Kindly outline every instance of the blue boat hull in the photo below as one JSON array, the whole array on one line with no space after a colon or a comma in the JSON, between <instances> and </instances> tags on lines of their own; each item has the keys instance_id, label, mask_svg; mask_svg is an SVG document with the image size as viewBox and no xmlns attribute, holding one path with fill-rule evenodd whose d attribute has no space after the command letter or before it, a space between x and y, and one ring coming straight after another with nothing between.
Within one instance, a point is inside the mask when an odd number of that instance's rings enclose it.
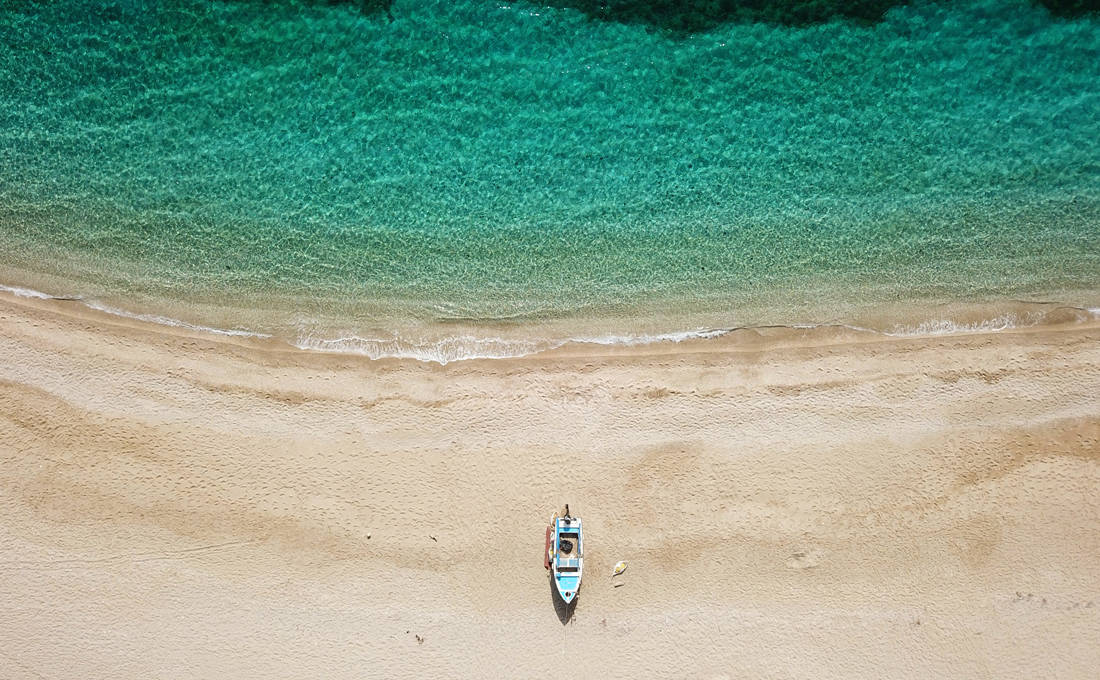
<instances>
[{"instance_id":1,"label":"blue boat hull","mask_svg":"<svg viewBox=\"0 0 1100 680\"><path fill-rule=\"evenodd\" d=\"M563 517L554 516L551 521L551 532L548 549L548 561L557 592L564 603L569 604L575 600L581 583L583 563L583 536L580 518L567 516Z\"/></svg>"}]
</instances>

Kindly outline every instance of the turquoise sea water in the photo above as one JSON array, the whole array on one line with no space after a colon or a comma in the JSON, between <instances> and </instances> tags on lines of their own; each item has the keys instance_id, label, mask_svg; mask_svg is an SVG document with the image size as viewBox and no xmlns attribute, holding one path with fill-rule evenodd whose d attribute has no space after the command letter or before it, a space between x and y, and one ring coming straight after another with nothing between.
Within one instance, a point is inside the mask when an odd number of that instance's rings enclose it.
<instances>
[{"instance_id":1,"label":"turquoise sea water","mask_svg":"<svg viewBox=\"0 0 1100 680\"><path fill-rule=\"evenodd\" d=\"M421 345L460 333L521 341L580 320L610 336L753 324L852 320L860 308L888 304L1045 299L1086 306L1100 303L1100 15L1057 17L1029 1L917 2L889 9L880 21L831 20L795 25L744 18L676 31L642 21L604 20L575 3L393 1L387 14L338 3L172 2L0 2L0 283L86 297L115 308L326 343L341 338Z\"/></svg>"}]
</instances>

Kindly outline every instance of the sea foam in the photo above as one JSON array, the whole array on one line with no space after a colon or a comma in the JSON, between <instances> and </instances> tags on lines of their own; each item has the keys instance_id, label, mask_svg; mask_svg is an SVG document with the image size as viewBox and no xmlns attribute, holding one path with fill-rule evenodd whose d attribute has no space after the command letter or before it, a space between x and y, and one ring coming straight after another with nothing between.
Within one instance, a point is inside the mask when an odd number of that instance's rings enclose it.
<instances>
[{"instance_id":1,"label":"sea foam","mask_svg":"<svg viewBox=\"0 0 1100 680\"><path fill-rule=\"evenodd\" d=\"M688 340L712 338L728 333L727 329L702 329L656 334L613 334L598 336L576 336L554 339L519 339L469 335L452 335L438 338L416 340L398 337L375 338L353 335L336 338L318 337L310 333L301 334L293 344L296 348L313 351L338 352L362 355L374 359L394 358L436 363L443 365L457 361L480 359L500 359L524 357L573 344L591 344L607 346L633 346L668 342L676 343Z\"/></svg>"},{"instance_id":2,"label":"sea foam","mask_svg":"<svg viewBox=\"0 0 1100 680\"><path fill-rule=\"evenodd\" d=\"M805 331L832 328L892 337L919 337L998 332L1040 325L1057 312L1073 312L1068 320L1089 321L1100 319L1100 307L1045 304L1041 309L1028 313L995 315L987 319L967 322L943 318L926 320L911 325L895 324L887 328L876 328L852 323L830 322L730 326L717 328L699 328L658 333L610 333L597 335L583 334L558 337L515 337L481 336L470 333L436 336L406 337L396 334L371 336L347 333L328 338L324 331L300 327L295 338L286 340L288 345L306 351L351 354L374 359L404 359L444 365L454 362L481 359L507 359L525 357L572 345L624 346L628 347L713 339L739 331L781 330L785 329ZM280 334L237 328L226 329L183 320L159 314L135 312L80 296L61 296L27 288L0 284L0 291L22 298L74 301L99 312L141 322L221 336L263 339L279 338Z\"/></svg>"},{"instance_id":3,"label":"sea foam","mask_svg":"<svg viewBox=\"0 0 1100 680\"><path fill-rule=\"evenodd\" d=\"M12 294L18 297L46 300L73 301L79 302L88 308L114 316L125 318L158 325L180 328L191 331L227 336L263 338L271 338L270 334L237 329L225 329L193 323L157 314L133 312L79 296L55 295L28 288L0 284L0 291Z\"/></svg>"},{"instance_id":4,"label":"sea foam","mask_svg":"<svg viewBox=\"0 0 1100 680\"><path fill-rule=\"evenodd\" d=\"M58 297L44 293L39 291L21 287L9 286L0 284L0 291L9 293L19 297L39 299L58 299Z\"/></svg>"},{"instance_id":5,"label":"sea foam","mask_svg":"<svg viewBox=\"0 0 1100 680\"><path fill-rule=\"evenodd\" d=\"M239 337L270 338L270 334L237 329L225 329L191 323L162 315L141 313L137 313L102 304L94 301L85 301L86 306L92 309L116 316L154 324L180 328L187 330L226 336Z\"/></svg>"}]
</instances>

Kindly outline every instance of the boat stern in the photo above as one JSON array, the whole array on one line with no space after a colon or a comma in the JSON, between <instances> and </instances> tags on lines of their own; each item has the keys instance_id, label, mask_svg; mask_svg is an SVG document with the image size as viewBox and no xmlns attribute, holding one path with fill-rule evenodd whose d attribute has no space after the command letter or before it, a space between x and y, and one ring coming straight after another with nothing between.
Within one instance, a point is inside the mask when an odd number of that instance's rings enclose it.
<instances>
[{"instance_id":1,"label":"boat stern","mask_svg":"<svg viewBox=\"0 0 1100 680\"><path fill-rule=\"evenodd\" d=\"M559 595L565 604L570 604L576 598L580 583L580 574L558 574L555 578L556 585Z\"/></svg>"}]
</instances>

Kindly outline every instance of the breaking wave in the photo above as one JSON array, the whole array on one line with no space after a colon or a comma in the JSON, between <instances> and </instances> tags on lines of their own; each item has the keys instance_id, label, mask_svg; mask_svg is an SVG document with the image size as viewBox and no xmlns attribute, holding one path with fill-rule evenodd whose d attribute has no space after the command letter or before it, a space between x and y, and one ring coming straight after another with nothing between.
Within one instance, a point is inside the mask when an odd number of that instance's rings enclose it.
<instances>
[{"instance_id":1,"label":"breaking wave","mask_svg":"<svg viewBox=\"0 0 1100 680\"><path fill-rule=\"evenodd\" d=\"M656 334L619 334L600 336L581 336L558 339L534 339L528 340L457 335L427 340L411 340L398 337L384 338L368 338L353 336L331 339L302 335L293 345L305 350L350 353L366 356L372 359L396 358L438 363L442 365L456 361L478 359L498 359L523 357L573 344L587 344L631 346L717 337L729 331L725 329L702 329L698 330Z\"/></svg>"},{"instance_id":2,"label":"breaking wave","mask_svg":"<svg viewBox=\"0 0 1100 680\"><path fill-rule=\"evenodd\" d=\"M160 315L152 314L136 313L90 301L83 303L89 308L115 316L161 325L186 329L192 331L235 337L271 338L270 334L256 332L238 329L224 329L196 324Z\"/></svg>"}]
</instances>

